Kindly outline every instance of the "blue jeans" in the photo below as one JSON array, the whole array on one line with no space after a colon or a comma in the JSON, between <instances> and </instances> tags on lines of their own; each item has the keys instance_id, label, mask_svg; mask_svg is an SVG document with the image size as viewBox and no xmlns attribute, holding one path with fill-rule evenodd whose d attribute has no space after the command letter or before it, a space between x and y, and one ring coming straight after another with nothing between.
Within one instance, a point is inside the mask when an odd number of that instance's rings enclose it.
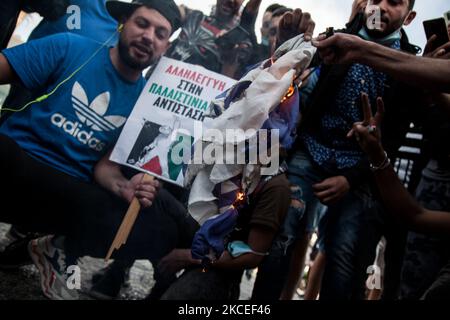
<instances>
[{"instance_id":1,"label":"blue jeans","mask_svg":"<svg viewBox=\"0 0 450 320\"><path fill-rule=\"evenodd\" d=\"M317 226L319 216L319 212L323 209L324 205L315 197L312 186L322 181L328 177L323 172L319 167L315 165L307 154L303 152L297 152L291 159L289 163L288 178L291 185L291 197L293 201L285 219L280 235L275 243L276 248L286 253L290 245L300 236L304 233L310 233L314 232Z\"/></svg>"},{"instance_id":2,"label":"blue jeans","mask_svg":"<svg viewBox=\"0 0 450 320\"><path fill-rule=\"evenodd\" d=\"M324 244L326 255L326 263L320 296L320 300L362 300L365 296L365 282L367 278L366 268L373 263L375 256L375 248L377 243L374 239L374 222L377 218L378 205L368 187L366 186L351 191L335 205L329 206L326 216L326 224L324 230Z\"/></svg>"},{"instance_id":3,"label":"blue jeans","mask_svg":"<svg viewBox=\"0 0 450 320\"><path fill-rule=\"evenodd\" d=\"M270 253L258 268L258 272L253 291L252 300L278 300L287 278L292 251L295 240L307 232L313 232L315 227L316 213L323 206L314 195L314 194L311 186L325 179L319 167L315 166L306 153L297 152L288 163L288 178L291 185L291 193L292 203L287 213L283 224L276 238L273 243Z\"/></svg>"},{"instance_id":4,"label":"blue jeans","mask_svg":"<svg viewBox=\"0 0 450 320\"><path fill-rule=\"evenodd\" d=\"M367 224L366 216L370 216L374 208L373 197L367 185L356 190L351 190L342 200L327 209L323 238L327 259L321 296L324 299L350 299L354 297L356 291L364 293L364 288L366 266L373 262L375 247L372 255L370 250L364 250L362 246ZM330 177L339 176L339 172L333 172L315 165L307 153L300 151L294 154L289 163L288 178L291 184L292 192L292 205L288 212L283 225L273 244L270 254L260 266L253 293L253 300L275 300L279 298L289 271L289 264L295 240L300 237L315 230L323 206L315 196L312 186Z\"/></svg>"}]
</instances>

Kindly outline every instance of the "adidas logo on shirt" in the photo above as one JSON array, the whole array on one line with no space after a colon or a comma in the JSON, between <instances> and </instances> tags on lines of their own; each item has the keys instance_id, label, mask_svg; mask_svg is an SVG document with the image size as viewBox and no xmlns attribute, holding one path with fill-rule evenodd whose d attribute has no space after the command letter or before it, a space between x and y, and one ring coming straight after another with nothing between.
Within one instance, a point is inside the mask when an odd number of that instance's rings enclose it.
<instances>
[{"instance_id":1,"label":"adidas logo on shirt","mask_svg":"<svg viewBox=\"0 0 450 320\"><path fill-rule=\"evenodd\" d=\"M75 138L80 142L99 152L103 150L106 144L93 135L97 132L110 132L120 128L124 125L127 119L125 117L112 115L105 116L108 110L110 101L110 92L105 92L96 97L93 102L89 104L89 101L85 92L81 85L76 81L72 90L72 103L75 113L79 120L75 122L69 120L60 113L56 113L50 118L53 125L64 130L65 133L69 134Z\"/></svg>"}]
</instances>

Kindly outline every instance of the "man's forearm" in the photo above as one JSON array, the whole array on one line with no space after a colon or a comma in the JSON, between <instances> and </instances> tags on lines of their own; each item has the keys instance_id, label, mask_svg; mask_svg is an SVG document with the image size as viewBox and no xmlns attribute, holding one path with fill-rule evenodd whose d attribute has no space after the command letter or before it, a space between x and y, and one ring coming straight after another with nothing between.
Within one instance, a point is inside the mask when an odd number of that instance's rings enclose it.
<instances>
[{"instance_id":1,"label":"man's forearm","mask_svg":"<svg viewBox=\"0 0 450 320\"><path fill-rule=\"evenodd\" d=\"M406 83L419 87L436 91L450 93L450 60L435 59L419 57L382 46L365 40L364 43L359 50L356 61L370 66L380 71L384 72L397 79Z\"/></svg>"},{"instance_id":2,"label":"man's forearm","mask_svg":"<svg viewBox=\"0 0 450 320\"><path fill-rule=\"evenodd\" d=\"M426 210L422 208L403 186L393 168L391 167L375 173L375 179L384 204L389 212L408 224L408 226L419 232L430 233L437 233L448 234L450 231L450 213L436 212Z\"/></svg>"},{"instance_id":3,"label":"man's forearm","mask_svg":"<svg viewBox=\"0 0 450 320\"><path fill-rule=\"evenodd\" d=\"M263 259L263 257L253 254L249 253L236 258L226 259L220 259L212 265L215 268L229 270L238 270L253 269L259 266Z\"/></svg>"},{"instance_id":4,"label":"man's forearm","mask_svg":"<svg viewBox=\"0 0 450 320\"><path fill-rule=\"evenodd\" d=\"M224 255L214 264L215 268L235 270L252 269L257 267L262 261L265 255L257 254L255 252L264 253L269 251L276 233L276 231L263 226L253 225L250 231L248 239L248 247L255 251L252 253L244 254L236 258L232 258L229 252L225 251ZM255 209L255 212L262 209L258 204Z\"/></svg>"},{"instance_id":5,"label":"man's forearm","mask_svg":"<svg viewBox=\"0 0 450 320\"><path fill-rule=\"evenodd\" d=\"M121 191L128 182L129 181L125 178L120 169L120 166L110 161L109 160L109 155L101 160L97 165L94 173L95 177L95 181L101 186L106 189L118 196L121 197Z\"/></svg>"}]
</instances>

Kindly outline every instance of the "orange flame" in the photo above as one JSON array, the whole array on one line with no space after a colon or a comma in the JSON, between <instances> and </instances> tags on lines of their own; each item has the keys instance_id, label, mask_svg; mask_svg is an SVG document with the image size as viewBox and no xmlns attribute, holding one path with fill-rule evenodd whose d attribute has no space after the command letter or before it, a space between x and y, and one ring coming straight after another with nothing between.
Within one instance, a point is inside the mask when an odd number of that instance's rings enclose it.
<instances>
[{"instance_id":1,"label":"orange flame","mask_svg":"<svg viewBox=\"0 0 450 320\"><path fill-rule=\"evenodd\" d=\"M281 101L281 103L285 102L288 99L294 95L295 91L294 83L293 85L292 83L288 90L286 94Z\"/></svg>"},{"instance_id":2,"label":"orange flame","mask_svg":"<svg viewBox=\"0 0 450 320\"><path fill-rule=\"evenodd\" d=\"M239 192L236 196L236 198L234 202L231 206L231 208L237 209L236 208L240 207L240 203L241 205L245 200L246 195L245 194L244 192Z\"/></svg>"}]
</instances>

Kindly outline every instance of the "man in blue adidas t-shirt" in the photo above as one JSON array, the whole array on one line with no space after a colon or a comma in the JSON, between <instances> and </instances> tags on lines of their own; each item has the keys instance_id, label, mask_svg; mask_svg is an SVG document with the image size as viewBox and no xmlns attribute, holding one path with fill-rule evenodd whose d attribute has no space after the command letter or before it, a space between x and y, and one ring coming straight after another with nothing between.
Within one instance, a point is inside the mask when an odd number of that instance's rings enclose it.
<instances>
[{"instance_id":1,"label":"man in blue adidas t-shirt","mask_svg":"<svg viewBox=\"0 0 450 320\"><path fill-rule=\"evenodd\" d=\"M182 206L162 189L155 199L158 182L141 183L142 174L125 178L118 165L108 161L108 155L144 86L142 71L160 58L168 47L170 35L179 27L179 11L173 0L141 0L130 3L108 1L107 7L112 16L121 22L119 41L114 48L103 47L89 39L71 34L59 34L4 51L0 54L0 84L15 82L21 84L28 89L39 90L43 96L40 101L9 117L0 128L0 184L5 193L1 194L0 221L8 222L35 231L65 235L57 238L48 237L34 240L27 247L41 274L42 289L47 297L57 299L76 298L76 292L69 290L66 284L68 266L76 264L76 257L84 255L104 257L132 197L136 196L146 209L130 238L126 250L122 250L116 257L126 259L136 258L157 259L168 253L176 245L180 234L176 231L181 222L173 218L176 214L185 220L187 216Z\"/></svg>"},{"instance_id":2,"label":"man in blue adidas t-shirt","mask_svg":"<svg viewBox=\"0 0 450 320\"><path fill-rule=\"evenodd\" d=\"M59 0L60 4L63 8L60 17L56 19L52 19L45 17L31 33L27 41L29 41L64 32L69 32L92 39L100 43L108 43L111 47L117 43L117 23L114 18L109 15L106 9L106 0ZM22 86L18 85L12 85L8 95L4 102L5 105L11 107L21 106L34 99L36 93L26 89ZM10 114L9 112L2 112L0 120L0 126Z\"/></svg>"}]
</instances>

